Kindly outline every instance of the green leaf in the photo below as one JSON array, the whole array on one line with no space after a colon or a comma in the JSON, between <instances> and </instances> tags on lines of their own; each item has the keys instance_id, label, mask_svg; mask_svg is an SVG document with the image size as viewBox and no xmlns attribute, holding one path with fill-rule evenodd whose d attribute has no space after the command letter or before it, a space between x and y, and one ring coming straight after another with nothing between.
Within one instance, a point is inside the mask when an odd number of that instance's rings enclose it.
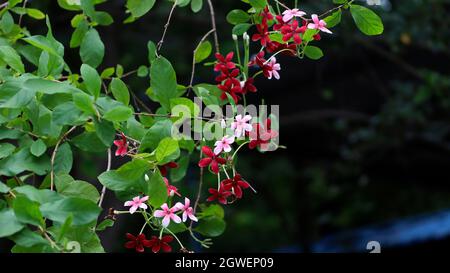
<instances>
[{"instance_id":1,"label":"green leaf","mask_svg":"<svg viewBox=\"0 0 450 273\"><path fill-rule=\"evenodd\" d=\"M54 202L42 204L40 208L42 213L45 217L49 219L60 223L64 223L69 215L72 215L73 219L73 225L84 225L96 221L99 214L101 210L95 202L90 201L86 199L74 197L68 197L61 200Z\"/></svg>"},{"instance_id":2,"label":"green leaf","mask_svg":"<svg viewBox=\"0 0 450 273\"><path fill-rule=\"evenodd\" d=\"M114 67L110 67L105 69L104 69L100 76L101 76L102 79L105 79L110 77L114 74L115 70L115 68Z\"/></svg>"},{"instance_id":3,"label":"green leaf","mask_svg":"<svg viewBox=\"0 0 450 273\"><path fill-rule=\"evenodd\" d=\"M24 225L19 222L11 209L6 209L8 210L4 210L0 211L0 223L2 223L0 230L0 238L9 236L14 234L20 231L24 226Z\"/></svg>"},{"instance_id":4,"label":"green leaf","mask_svg":"<svg viewBox=\"0 0 450 273\"><path fill-rule=\"evenodd\" d=\"M15 70L21 73L25 73L25 69L20 56L13 48L9 46L3 45L4 46L0 46L0 59L2 60Z\"/></svg>"},{"instance_id":5,"label":"green leaf","mask_svg":"<svg viewBox=\"0 0 450 273\"><path fill-rule=\"evenodd\" d=\"M245 23L250 20L250 15L244 11L239 9L234 9L236 10L232 10L227 14L226 19L228 23L235 25Z\"/></svg>"},{"instance_id":6,"label":"green leaf","mask_svg":"<svg viewBox=\"0 0 450 273\"><path fill-rule=\"evenodd\" d=\"M256 9L258 10L263 9L267 6L267 0L249 0L250 5Z\"/></svg>"},{"instance_id":7,"label":"green leaf","mask_svg":"<svg viewBox=\"0 0 450 273\"><path fill-rule=\"evenodd\" d=\"M140 17L144 15L151 10L155 3L155 0L127 0L126 6L129 11L131 12L132 16L136 18Z\"/></svg>"},{"instance_id":8,"label":"green leaf","mask_svg":"<svg viewBox=\"0 0 450 273\"><path fill-rule=\"evenodd\" d=\"M151 41L149 41L147 45L148 51L148 58L150 65L157 57L156 51L157 53L156 44Z\"/></svg>"},{"instance_id":9,"label":"green leaf","mask_svg":"<svg viewBox=\"0 0 450 273\"><path fill-rule=\"evenodd\" d=\"M106 120L102 120L100 121L94 120L95 131L100 140L107 146L111 146L114 140L115 136L115 129L112 123Z\"/></svg>"},{"instance_id":10,"label":"green leaf","mask_svg":"<svg viewBox=\"0 0 450 273\"><path fill-rule=\"evenodd\" d=\"M10 191L10 188L6 185L0 181L0 193L6 193Z\"/></svg>"},{"instance_id":11,"label":"green leaf","mask_svg":"<svg viewBox=\"0 0 450 273\"><path fill-rule=\"evenodd\" d=\"M308 45L304 50L305 55L309 58L315 60L317 60L323 57L323 53L321 49L319 47L313 46Z\"/></svg>"},{"instance_id":12,"label":"green leaf","mask_svg":"<svg viewBox=\"0 0 450 273\"><path fill-rule=\"evenodd\" d=\"M25 196L19 195L14 198L13 205L13 209L16 216L19 221L25 224L31 224L37 226L44 226L44 220L41 213L39 209L39 203L32 201Z\"/></svg>"},{"instance_id":13,"label":"green leaf","mask_svg":"<svg viewBox=\"0 0 450 273\"><path fill-rule=\"evenodd\" d=\"M73 94L73 97L74 105L81 110L86 113L95 115L96 111L91 97L85 93L81 92Z\"/></svg>"},{"instance_id":14,"label":"green leaf","mask_svg":"<svg viewBox=\"0 0 450 273\"><path fill-rule=\"evenodd\" d=\"M22 247L28 247L26 248L32 247L38 245L48 245L48 241L46 240L40 235L36 232L34 232L27 228L24 228L19 232L8 238L13 241L18 245Z\"/></svg>"},{"instance_id":15,"label":"green leaf","mask_svg":"<svg viewBox=\"0 0 450 273\"><path fill-rule=\"evenodd\" d=\"M59 105L53 109L53 113L52 116L53 122L57 125L74 125L81 119L82 113L79 108L77 108L73 102L70 101Z\"/></svg>"},{"instance_id":16,"label":"green leaf","mask_svg":"<svg viewBox=\"0 0 450 273\"><path fill-rule=\"evenodd\" d=\"M212 46L210 42L209 41L205 41L201 43L196 50L195 55L195 62L198 63L199 63L208 58L212 51Z\"/></svg>"},{"instance_id":17,"label":"green leaf","mask_svg":"<svg viewBox=\"0 0 450 273\"><path fill-rule=\"evenodd\" d=\"M37 157L41 156L46 150L47 148L44 142L40 139L39 139L35 141L34 141L30 148L31 154L32 154Z\"/></svg>"},{"instance_id":18,"label":"green leaf","mask_svg":"<svg viewBox=\"0 0 450 273\"><path fill-rule=\"evenodd\" d=\"M35 173L38 175L42 175L46 174L49 169L50 171L50 161L48 156L44 155L40 157L36 157L31 155L29 147L24 147L17 152L4 159L0 160L0 175L13 176L27 170Z\"/></svg>"},{"instance_id":19,"label":"green leaf","mask_svg":"<svg viewBox=\"0 0 450 273\"><path fill-rule=\"evenodd\" d=\"M381 19L376 13L369 9L360 5L356 5L352 4L350 8L350 11L355 22L359 30L363 33L370 36L375 35L379 35L383 33L384 27Z\"/></svg>"},{"instance_id":20,"label":"green leaf","mask_svg":"<svg viewBox=\"0 0 450 273\"><path fill-rule=\"evenodd\" d=\"M199 12L202 9L203 5L203 0L191 0L191 10L195 13Z\"/></svg>"},{"instance_id":21,"label":"green leaf","mask_svg":"<svg viewBox=\"0 0 450 273\"><path fill-rule=\"evenodd\" d=\"M172 136L171 135L172 123L171 121L167 119L168 120L162 120L157 122L149 129L147 131L143 138L142 137L140 148L139 146L139 151L142 152L149 148L153 150L157 147L159 143L163 138Z\"/></svg>"},{"instance_id":22,"label":"green leaf","mask_svg":"<svg viewBox=\"0 0 450 273\"><path fill-rule=\"evenodd\" d=\"M92 28L85 34L82 42L80 46L80 52L81 60L85 63L95 68L99 66L102 63L105 51L105 47L96 29Z\"/></svg>"},{"instance_id":23,"label":"green leaf","mask_svg":"<svg viewBox=\"0 0 450 273\"><path fill-rule=\"evenodd\" d=\"M161 175L159 171L156 171L156 172L152 174L150 179L148 183L148 186L147 195L150 196L149 201L148 201L151 205L155 207L159 207L164 203L166 202L168 196L167 193L167 188Z\"/></svg>"},{"instance_id":24,"label":"green leaf","mask_svg":"<svg viewBox=\"0 0 450 273\"><path fill-rule=\"evenodd\" d=\"M153 61L150 71L151 85L154 94L157 99L166 110L169 110L170 104L170 99L174 98L178 96L177 87L177 83L175 71L169 61L163 57L160 57Z\"/></svg>"},{"instance_id":25,"label":"green leaf","mask_svg":"<svg viewBox=\"0 0 450 273\"><path fill-rule=\"evenodd\" d=\"M124 106L119 106L106 112L103 117L105 119L114 122L119 122L128 120L132 115L133 114L132 110L128 107Z\"/></svg>"},{"instance_id":26,"label":"green leaf","mask_svg":"<svg viewBox=\"0 0 450 273\"><path fill-rule=\"evenodd\" d=\"M6 34L10 33L13 29L14 25L14 20L11 14L10 14L7 10L3 15L0 21L0 29Z\"/></svg>"},{"instance_id":27,"label":"green leaf","mask_svg":"<svg viewBox=\"0 0 450 273\"><path fill-rule=\"evenodd\" d=\"M72 168L73 162L73 156L72 151L70 146L67 142L60 145L55 157L54 169L54 173L57 174L65 174L70 172Z\"/></svg>"},{"instance_id":28,"label":"green leaf","mask_svg":"<svg viewBox=\"0 0 450 273\"><path fill-rule=\"evenodd\" d=\"M99 224L98 225L95 229L95 231L102 231L109 227L112 227L113 226L115 222L113 220L109 219L106 219L104 220Z\"/></svg>"},{"instance_id":29,"label":"green leaf","mask_svg":"<svg viewBox=\"0 0 450 273\"><path fill-rule=\"evenodd\" d=\"M16 148L13 144L7 143L0 143L0 159L6 158L7 157L13 153Z\"/></svg>"},{"instance_id":30,"label":"green leaf","mask_svg":"<svg viewBox=\"0 0 450 273\"><path fill-rule=\"evenodd\" d=\"M33 201L40 203L38 204L43 204L51 202L54 202L62 199L62 196L61 196L55 192L47 189L38 189L32 186L28 185L27 185L22 186L13 188L15 192L25 195L29 199Z\"/></svg>"},{"instance_id":31,"label":"green leaf","mask_svg":"<svg viewBox=\"0 0 450 273\"><path fill-rule=\"evenodd\" d=\"M102 185L106 186L109 189L113 191L128 191L133 192L137 194L140 190L142 186L138 180L133 180L128 178L127 176L123 175L117 171L113 170L102 173L99 177L98 175L98 179Z\"/></svg>"},{"instance_id":32,"label":"green leaf","mask_svg":"<svg viewBox=\"0 0 450 273\"><path fill-rule=\"evenodd\" d=\"M87 32L89 28L88 22L87 21L83 19L76 27L76 28L72 34L70 42L70 46L71 48L75 48L80 46L83 39Z\"/></svg>"},{"instance_id":33,"label":"green leaf","mask_svg":"<svg viewBox=\"0 0 450 273\"><path fill-rule=\"evenodd\" d=\"M235 25L232 30L232 33L239 36L244 34L244 33L248 31L248 30L252 25L253 24L245 23L242 23Z\"/></svg>"},{"instance_id":34,"label":"green leaf","mask_svg":"<svg viewBox=\"0 0 450 273\"><path fill-rule=\"evenodd\" d=\"M130 100L130 96L128 88L124 82L121 79L117 78L113 78L110 84L110 88L113 95L116 100L121 102L125 105L128 105Z\"/></svg>"},{"instance_id":35,"label":"green leaf","mask_svg":"<svg viewBox=\"0 0 450 273\"><path fill-rule=\"evenodd\" d=\"M86 199L96 203L99 199L100 196L98 190L91 184L87 182L78 180L74 180L70 175L63 174L55 176L55 185L58 192L63 195L69 197L78 197Z\"/></svg>"},{"instance_id":36,"label":"green leaf","mask_svg":"<svg viewBox=\"0 0 450 273\"><path fill-rule=\"evenodd\" d=\"M102 83L102 81L96 69L93 68L87 64L82 64L81 69L81 74L83 78L84 82L85 85L89 93L95 97L96 100L99 97Z\"/></svg>"},{"instance_id":37,"label":"green leaf","mask_svg":"<svg viewBox=\"0 0 450 273\"><path fill-rule=\"evenodd\" d=\"M138 76L141 77L146 77L148 74L149 70L147 66L142 65L140 66L139 67L137 73Z\"/></svg>"},{"instance_id":38,"label":"green leaf","mask_svg":"<svg viewBox=\"0 0 450 273\"><path fill-rule=\"evenodd\" d=\"M330 15L325 18L324 20L327 24L327 28L332 28L339 24L341 22L341 18L342 12L339 8L339 10L334 12Z\"/></svg>"},{"instance_id":39,"label":"green leaf","mask_svg":"<svg viewBox=\"0 0 450 273\"><path fill-rule=\"evenodd\" d=\"M103 152L107 150L108 146L105 146L104 144L99 138L95 132L85 132L73 138L71 142L78 148L84 151L92 153L95 152Z\"/></svg>"},{"instance_id":40,"label":"green leaf","mask_svg":"<svg viewBox=\"0 0 450 273\"><path fill-rule=\"evenodd\" d=\"M71 85L67 82L60 82L42 79L30 79L24 82L24 88L37 92L40 92L46 94L69 93L82 92L82 91Z\"/></svg>"},{"instance_id":41,"label":"green leaf","mask_svg":"<svg viewBox=\"0 0 450 273\"><path fill-rule=\"evenodd\" d=\"M199 213L199 217L205 218L206 217L212 217L210 216L217 217L223 219L224 217L224 210L220 205L216 204L206 205L202 204L201 206L200 204L201 209L201 213Z\"/></svg>"},{"instance_id":42,"label":"green leaf","mask_svg":"<svg viewBox=\"0 0 450 273\"><path fill-rule=\"evenodd\" d=\"M45 19L45 14L39 10L37 9L31 8L27 8L26 11L29 16L35 19L42 20L40 19Z\"/></svg>"},{"instance_id":43,"label":"green leaf","mask_svg":"<svg viewBox=\"0 0 450 273\"><path fill-rule=\"evenodd\" d=\"M155 156L156 154L156 160L160 163L166 163L172 161L178 157L180 152L179 149L178 142L172 138L168 137L161 140L156 149Z\"/></svg>"},{"instance_id":44,"label":"green leaf","mask_svg":"<svg viewBox=\"0 0 450 273\"><path fill-rule=\"evenodd\" d=\"M177 162L178 164L178 168L172 169L170 174L170 178L172 182L177 182L184 178L186 174L188 166L189 166L189 155L185 155L180 158L181 159Z\"/></svg>"},{"instance_id":45,"label":"green leaf","mask_svg":"<svg viewBox=\"0 0 450 273\"><path fill-rule=\"evenodd\" d=\"M151 166L148 162L147 160L136 158L131 161L126 163L116 170L117 174L121 175L120 176L128 178L130 180L138 180L143 178L145 173L150 170Z\"/></svg>"},{"instance_id":46,"label":"green leaf","mask_svg":"<svg viewBox=\"0 0 450 273\"><path fill-rule=\"evenodd\" d=\"M200 219L198 225L194 230L205 236L214 237L220 236L225 230L226 226L226 224L224 220L216 216L211 216L213 217L208 217Z\"/></svg>"}]
</instances>

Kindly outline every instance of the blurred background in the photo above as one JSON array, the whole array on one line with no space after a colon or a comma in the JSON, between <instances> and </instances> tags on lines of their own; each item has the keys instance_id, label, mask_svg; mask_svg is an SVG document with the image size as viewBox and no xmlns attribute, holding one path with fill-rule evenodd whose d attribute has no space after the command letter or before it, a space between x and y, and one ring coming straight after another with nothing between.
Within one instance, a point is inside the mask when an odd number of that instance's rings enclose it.
<instances>
[{"instance_id":1,"label":"blurred background","mask_svg":"<svg viewBox=\"0 0 450 273\"><path fill-rule=\"evenodd\" d=\"M257 190L258 195L246 190L243 199L225 208L227 227L223 236L215 238L211 249L201 249L187 237L183 239L196 251L231 252L367 252L368 241L379 241L382 251L435 251L450 246L450 18L448 14L450 0L383 0L381 6L372 8L381 16L385 25L385 33L377 37L366 37L359 33L349 13L344 11L341 25L333 29L334 35L322 35L322 41L316 43L326 55L319 61L286 57L278 57L282 68L280 81L257 78L258 92L247 97L250 103L259 104L264 99L268 105L280 105L280 144L288 148L261 155L244 149L237 168ZM111 13L115 19L113 26L97 28L107 49L102 69L120 63L128 72L147 62L147 41L159 42L171 5L168 1L158 1L151 12L133 24L124 25L124 0L111 0L97 7ZM162 52L175 66L179 83L188 84L193 50L203 35L211 28L208 9L205 2L200 14L193 14L188 7L175 10ZM61 10L55 1L29 1L32 7L48 10L56 38L65 45L69 65L74 68L81 66L77 51L68 47L71 33L70 22L75 13ZM114 227L100 234L106 252L124 252L125 232L137 233L141 225L138 217L120 216ZM246 9L247 4L234 0L214 0L222 54L232 50L231 27L225 20L227 12L235 8ZM105 155L84 154L79 150L72 176L97 184L96 177L106 166ZM197 189L198 177L197 158L193 158L186 179L175 185L186 195L193 195ZM145 78L131 77L126 79L131 88L150 108L154 107L144 93L150 82ZM331 0L303 0L300 7L309 14L322 12L334 7ZM195 82L214 82L214 74L211 68L198 65ZM46 33L45 22L27 19L31 33ZM109 192L104 206L122 209L122 204ZM113 167L125 163L115 157ZM213 178L206 177L205 183L215 183ZM284 0L291 7L294 1ZM367 1L357 1L364 6Z\"/></svg>"}]
</instances>

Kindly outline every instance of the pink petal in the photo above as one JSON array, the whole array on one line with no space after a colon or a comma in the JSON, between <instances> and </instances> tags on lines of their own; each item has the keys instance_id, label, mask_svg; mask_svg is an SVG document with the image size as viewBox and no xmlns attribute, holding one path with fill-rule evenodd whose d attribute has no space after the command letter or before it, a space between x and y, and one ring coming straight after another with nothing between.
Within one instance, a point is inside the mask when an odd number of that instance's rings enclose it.
<instances>
[{"instance_id":1,"label":"pink petal","mask_svg":"<svg viewBox=\"0 0 450 273\"><path fill-rule=\"evenodd\" d=\"M138 207L134 205L129 209L130 214L132 214L136 211Z\"/></svg>"},{"instance_id":2,"label":"pink petal","mask_svg":"<svg viewBox=\"0 0 450 273\"><path fill-rule=\"evenodd\" d=\"M185 222L186 222L188 214L187 211L184 211L182 215L182 221Z\"/></svg>"},{"instance_id":3,"label":"pink petal","mask_svg":"<svg viewBox=\"0 0 450 273\"><path fill-rule=\"evenodd\" d=\"M161 207L164 211L169 209L167 203L164 203Z\"/></svg>"},{"instance_id":4,"label":"pink petal","mask_svg":"<svg viewBox=\"0 0 450 273\"><path fill-rule=\"evenodd\" d=\"M167 214L162 210L157 210L154 212L154 216L159 218L162 217L163 217Z\"/></svg>"},{"instance_id":5,"label":"pink petal","mask_svg":"<svg viewBox=\"0 0 450 273\"><path fill-rule=\"evenodd\" d=\"M313 14L311 17L315 25L318 25L320 22L317 14Z\"/></svg>"},{"instance_id":6,"label":"pink petal","mask_svg":"<svg viewBox=\"0 0 450 273\"><path fill-rule=\"evenodd\" d=\"M145 196L141 198L140 201L142 202L146 202L149 198L149 196Z\"/></svg>"},{"instance_id":7,"label":"pink petal","mask_svg":"<svg viewBox=\"0 0 450 273\"><path fill-rule=\"evenodd\" d=\"M139 208L141 208L145 210L148 208L146 204L143 203L139 205Z\"/></svg>"},{"instance_id":8,"label":"pink petal","mask_svg":"<svg viewBox=\"0 0 450 273\"><path fill-rule=\"evenodd\" d=\"M189 215L188 213L189 218L193 221L198 222L198 220L194 214L190 213Z\"/></svg>"},{"instance_id":9,"label":"pink petal","mask_svg":"<svg viewBox=\"0 0 450 273\"><path fill-rule=\"evenodd\" d=\"M180 210L182 210L186 207L180 202L178 202L175 204L175 208L176 207Z\"/></svg>"},{"instance_id":10,"label":"pink petal","mask_svg":"<svg viewBox=\"0 0 450 273\"><path fill-rule=\"evenodd\" d=\"M134 203L131 201L126 201L124 204L124 206L132 206Z\"/></svg>"},{"instance_id":11,"label":"pink petal","mask_svg":"<svg viewBox=\"0 0 450 273\"><path fill-rule=\"evenodd\" d=\"M314 23L310 23L307 25L308 29L316 29L317 28L315 24Z\"/></svg>"},{"instance_id":12,"label":"pink petal","mask_svg":"<svg viewBox=\"0 0 450 273\"><path fill-rule=\"evenodd\" d=\"M162 226L164 227L167 227L169 225L170 221L170 217L171 216L167 215L163 218L162 222Z\"/></svg>"},{"instance_id":13,"label":"pink petal","mask_svg":"<svg viewBox=\"0 0 450 273\"><path fill-rule=\"evenodd\" d=\"M190 205L190 201L186 196L185 198L185 207L189 207Z\"/></svg>"},{"instance_id":14,"label":"pink petal","mask_svg":"<svg viewBox=\"0 0 450 273\"><path fill-rule=\"evenodd\" d=\"M175 214L171 214L170 217L175 223L179 223L181 222L181 218L177 215Z\"/></svg>"},{"instance_id":15,"label":"pink petal","mask_svg":"<svg viewBox=\"0 0 450 273\"><path fill-rule=\"evenodd\" d=\"M214 152L216 155L220 154L223 148L221 143L214 148Z\"/></svg>"}]
</instances>

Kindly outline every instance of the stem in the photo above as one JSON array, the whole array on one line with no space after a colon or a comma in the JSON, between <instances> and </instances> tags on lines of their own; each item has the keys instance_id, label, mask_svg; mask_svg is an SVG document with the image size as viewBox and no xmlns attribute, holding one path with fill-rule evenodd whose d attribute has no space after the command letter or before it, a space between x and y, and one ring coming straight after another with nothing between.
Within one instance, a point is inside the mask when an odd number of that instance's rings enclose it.
<instances>
[{"instance_id":1,"label":"stem","mask_svg":"<svg viewBox=\"0 0 450 273\"><path fill-rule=\"evenodd\" d=\"M51 159L51 164L50 183L50 190L53 190L54 184L54 163L56 155L56 154L61 143L65 137L73 131L76 127L77 126L73 126L65 133L62 136L58 141L55 146L55 148L52 154Z\"/></svg>"},{"instance_id":2,"label":"stem","mask_svg":"<svg viewBox=\"0 0 450 273\"><path fill-rule=\"evenodd\" d=\"M222 167L228 179L230 179L230 176L228 174L224 165L222 165Z\"/></svg>"},{"instance_id":3,"label":"stem","mask_svg":"<svg viewBox=\"0 0 450 273\"><path fill-rule=\"evenodd\" d=\"M0 9L4 8L8 6L8 0L7 2L0 4Z\"/></svg>"},{"instance_id":4,"label":"stem","mask_svg":"<svg viewBox=\"0 0 450 273\"><path fill-rule=\"evenodd\" d=\"M271 59L275 57L280 53L284 52L285 51L293 51L293 50L286 48L284 49L283 49L275 53L267 60L266 61L264 64L268 64L266 63L270 62Z\"/></svg>"},{"instance_id":5,"label":"stem","mask_svg":"<svg viewBox=\"0 0 450 273\"><path fill-rule=\"evenodd\" d=\"M19 18L18 25L21 26L22 18L23 18L23 14L21 14ZM23 4L22 8L25 9L27 4L28 0L25 0L23 3Z\"/></svg>"},{"instance_id":6,"label":"stem","mask_svg":"<svg viewBox=\"0 0 450 273\"><path fill-rule=\"evenodd\" d=\"M185 248L181 242L178 238L173 232L166 228L165 228L177 241L182 249L186 249Z\"/></svg>"},{"instance_id":7,"label":"stem","mask_svg":"<svg viewBox=\"0 0 450 273\"><path fill-rule=\"evenodd\" d=\"M212 29L206 33L202 38L196 47L193 52L192 67L191 76L189 86L191 89L192 87L195 71L195 67L196 63L195 56L197 51L200 46L206 39L209 35L215 31L215 29Z\"/></svg>"},{"instance_id":8,"label":"stem","mask_svg":"<svg viewBox=\"0 0 450 273\"><path fill-rule=\"evenodd\" d=\"M101 192L101 195L99 200L98 205L101 209L102 206L102 204L106 191L106 186L103 185ZM109 171L111 167L111 148L108 148L107 155L108 158L106 171Z\"/></svg>"},{"instance_id":9,"label":"stem","mask_svg":"<svg viewBox=\"0 0 450 273\"><path fill-rule=\"evenodd\" d=\"M232 156L232 159L233 161L237 153L244 145L249 143L251 141L246 141L240 145L235 151Z\"/></svg>"},{"instance_id":10,"label":"stem","mask_svg":"<svg viewBox=\"0 0 450 273\"><path fill-rule=\"evenodd\" d=\"M166 33L171 21L172 15L177 4L177 0L175 0L173 5L170 11L167 22L166 23L164 26L164 30L161 38L157 45L157 51L160 51L163 44Z\"/></svg>"},{"instance_id":11,"label":"stem","mask_svg":"<svg viewBox=\"0 0 450 273\"><path fill-rule=\"evenodd\" d=\"M204 168L200 168L199 186L198 187L197 196L194 205L193 210L193 214L195 214L201 195L202 188L203 182ZM202 159L203 153L201 149L200 150L200 159ZM192 220L189 228L192 228L193 222Z\"/></svg>"},{"instance_id":12,"label":"stem","mask_svg":"<svg viewBox=\"0 0 450 273\"><path fill-rule=\"evenodd\" d=\"M218 184L217 189L219 192L220 188L221 181L220 176L220 171L217 176L218 180Z\"/></svg>"},{"instance_id":13,"label":"stem","mask_svg":"<svg viewBox=\"0 0 450 273\"><path fill-rule=\"evenodd\" d=\"M214 29L214 37L216 53L219 53L220 51L219 43L215 18L214 8L211 0L207 0L209 6L210 14L212 29Z\"/></svg>"},{"instance_id":14,"label":"stem","mask_svg":"<svg viewBox=\"0 0 450 273\"><path fill-rule=\"evenodd\" d=\"M141 229L139 234L142 234L144 229L147 224L147 221L145 221L145 222ZM144 215L145 215L145 214L144 213Z\"/></svg>"},{"instance_id":15,"label":"stem","mask_svg":"<svg viewBox=\"0 0 450 273\"><path fill-rule=\"evenodd\" d=\"M238 40L234 40L236 52L238 61L238 62L241 66L241 59L240 55L239 42ZM243 68L243 65L242 66Z\"/></svg>"}]
</instances>

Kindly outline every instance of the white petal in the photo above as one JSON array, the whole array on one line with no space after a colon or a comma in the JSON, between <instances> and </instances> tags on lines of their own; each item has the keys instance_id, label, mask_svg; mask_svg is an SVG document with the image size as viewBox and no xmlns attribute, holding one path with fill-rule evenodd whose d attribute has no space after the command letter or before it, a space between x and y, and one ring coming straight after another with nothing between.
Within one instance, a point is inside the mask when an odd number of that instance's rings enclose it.
<instances>
[{"instance_id":1,"label":"white petal","mask_svg":"<svg viewBox=\"0 0 450 273\"><path fill-rule=\"evenodd\" d=\"M170 217L171 216L167 215L163 218L162 222L162 226L164 227L167 227L169 225L170 221Z\"/></svg>"},{"instance_id":2,"label":"white petal","mask_svg":"<svg viewBox=\"0 0 450 273\"><path fill-rule=\"evenodd\" d=\"M134 205L129 209L130 214L132 214L136 211L138 207Z\"/></svg>"}]
</instances>

